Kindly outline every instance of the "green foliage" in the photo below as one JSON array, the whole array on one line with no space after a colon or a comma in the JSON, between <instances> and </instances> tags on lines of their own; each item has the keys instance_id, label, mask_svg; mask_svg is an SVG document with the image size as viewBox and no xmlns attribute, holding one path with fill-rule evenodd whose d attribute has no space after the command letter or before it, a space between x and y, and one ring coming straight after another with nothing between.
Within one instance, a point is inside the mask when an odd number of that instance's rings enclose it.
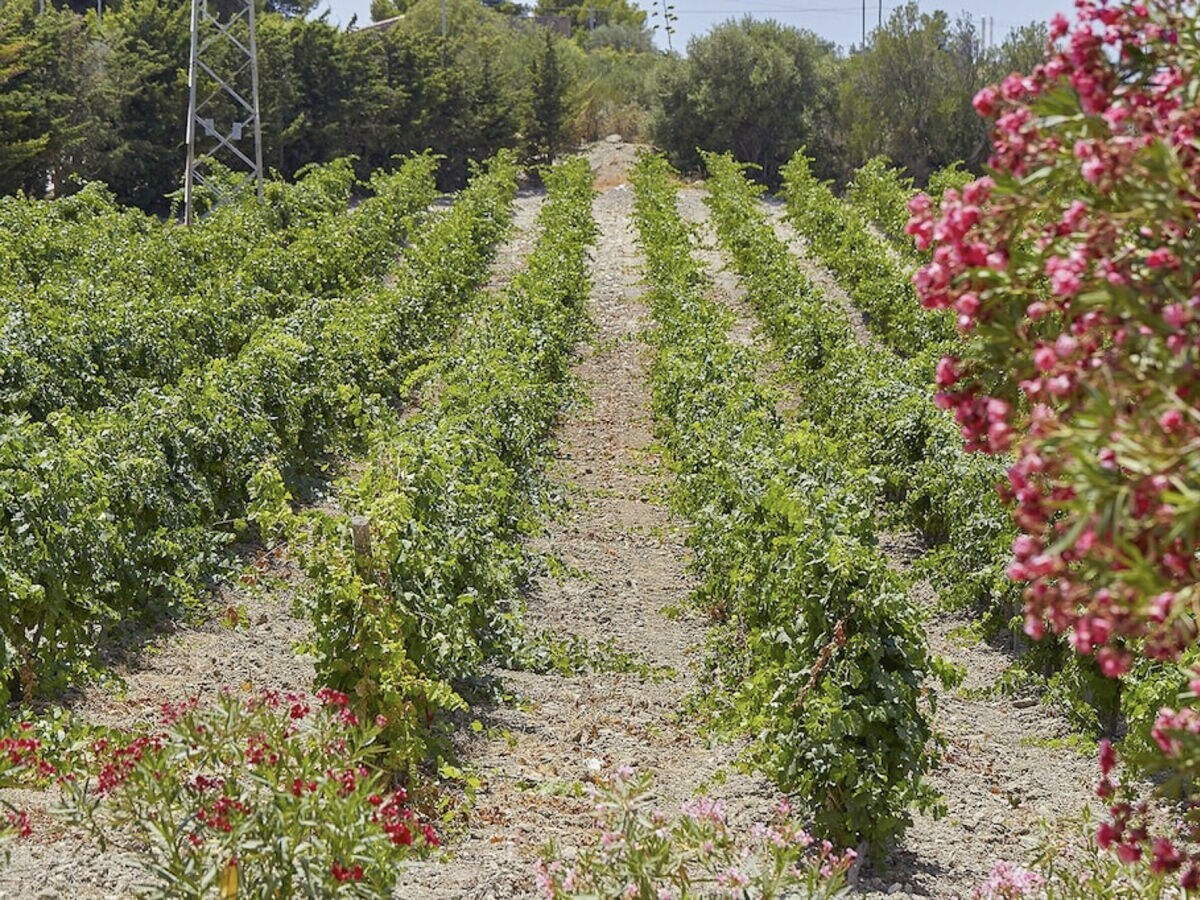
<instances>
[{"instance_id":1,"label":"green foliage","mask_svg":"<svg viewBox=\"0 0 1200 900\"><path fill-rule=\"evenodd\" d=\"M41 196L48 188L60 191L68 187L71 173L101 165L109 136L108 124L99 112L104 102L105 83L100 74L103 51L96 43L88 21L68 11L47 6L45 14L39 14L36 0L17 0L0 8L0 33L16 44L13 75L4 86L2 105L15 111L16 131L0 130L0 143L17 148L33 140L39 151L21 167L10 169L0 183L0 194L21 189Z\"/></svg>"},{"instance_id":2,"label":"green foliage","mask_svg":"<svg viewBox=\"0 0 1200 900\"><path fill-rule=\"evenodd\" d=\"M290 516L276 476L260 478L256 514L265 528L278 522L299 538L305 570L315 586L307 604L316 629L312 648L320 680L350 694L356 710L364 716L386 715L394 765L412 767L425 755L426 726L439 711L464 707L458 688L481 681L485 659L515 660L520 654L518 620L525 554L520 541L533 525L538 472L547 452L546 435L571 393L567 377L570 352L585 325L587 247L592 240L591 171L583 159L574 159L546 172L550 198L539 217L541 236L526 266L503 294L475 296L472 316L460 333L451 357L441 363L436 403L402 419L382 413L369 431L370 450L360 474L338 486L344 515L319 512L299 518ZM433 268L449 274L464 271L463 255L478 254L481 241L468 230L476 217L464 215L453 221L441 220L439 241L427 243L425 266L413 269L415 278ZM370 522L372 549L369 558L354 550L347 539L354 514ZM465 303L479 283L463 279L455 288Z\"/></svg>"},{"instance_id":3,"label":"green foliage","mask_svg":"<svg viewBox=\"0 0 1200 900\"><path fill-rule=\"evenodd\" d=\"M264 161L287 179L307 164L354 156L359 176L386 165L393 154L431 151L443 157L439 185L454 190L465 184L470 162L519 145L541 159L562 140L596 140L614 131L632 139L648 132L681 167L697 167L696 146L728 151L763 167L763 179L777 184L779 166L802 144L815 150L823 177L846 178L846 164L886 152L922 182L937 160L924 158L931 141L938 160L964 159L976 168L987 148L978 125L971 125L969 142L955 123L983 79L1024 66L1045 34L1038 26L1015 30L999 50L983 53L971 25L900 12L873 44L845 60L812 34L769 22L726 22L695 42L686 58L654 52L644 11L624 0L596 0L553 9L573 19L575 37L559 50L557 77L546 55L541 30L522 26L513 5L463 0L377 0L373 18L403 17L387 28L340 31L325 18L300 15L308 2L268 2L258 15ZM0 193L65 194L94 179L108 183L120 201L163 214L183 175L179 123L186 102L187 4L166 0L132 0L107 7L101 23L83 0L38 11L38 0L11 0L0 9ZM670 30L674 7L664 2L655 12ZM899 59L903 78L889 75ZM926 57L928 39L938 47Z\"/></svg>"},{"instance_id":4,"label":"green foliage","mask_svg":"<svg viewBox=\"0 0 1200 900\"><path fill-rule=\"evenodd\" d=\"M306 169L298 184L269 183L263 205L247 195L238 203L224 205L189 228L134 214L100 198L84 221L44 214L50 206L36 201L0 201L0 230L28 226L40 218L40 228L17 238L4 298L0 305L7 322L0 336L0 410L25 413L41 421L57 409L92 410L130 400L140 392L173 384L187 369L201 367L214 358L236 355L261 325L317 298L359 295L388 269L396 245L405 239L434 196L435 162L427 156L407 161L396 176L373 178L377 193L352 210L346 209L354 179L349 161ZM46 242L82 257L63 265L46 265Z\"/></svg>"},{"instance_id":5,"label":"green foliage","mask_svg":"<svg viewBox=\"0 0 1200 900\"><path fill-rule=\"evenodd\" d=\"M572 111L571 134L582 142L600 140L615 132L627 140L636 140L645 133L654 71L660 58L648 52L633 52L602 46L594 48L580 59L569 104Z\"/></svg>"},{"instance_id":6,"label":"green foliage","mask_svg":"<svg viewBox=\"0 0 1200 900\"><path fill-rule=\"evenodd\" d=\"M894 250L912 262L925 261L931 255L917 250L911 237L904 232L909 216L908 203L916 193L912 180L892 166L886 157L873 157L856 170L846 188L845 199L866 219L879 228ZM928 179L927 189L931 196L940 197L948 189L960 191L975 176L956 161L931 173Z\"/></svg>"},{"instance_id":7,"label":"green foliage","mask_svg":"<svg viewBox=\"0 0 1200 900\"><path fill-rule=\"evenodd\" d=\"M371 0L370 9L370 17L372 22L378 22L394 18L402 14L403 8L394 0Z\"/></svg>"},{"instance_id":8,"label":"green foliage","mask_svg":"<svg viewBox=\"0 0 1200 900\"><path fill-rule=\"evenodd\" d=\"M846 199L869 220L879 228L895 249L907 253L916 253L912 241L903 231L909 215L906 205L915 192L911 179L904 177L900 171L891 167L890 162L885 156L873 157L856 170L846 188Z\"/></svg>"},{"instance_id":9,"label":"green foliage","mask_svg":"<svg viewBox=\"0 0 1200 900\"><path fill-rule=\"evenodd\" d=\"M864 315L870 328L891 348L907 357L913 357L954 338L953 322L948 312L931 313L920 308L907 268L897 264L883 241L871 232L864 217L854 208L835 197L829 187L819 181L812 171L812 159L802 151L795 155L784 171L785 187L790 218L818 255L834 272ZM932 377L932 365L927 377Z\"/></svg>"},{"instance_id":10,"label":"green foliage","mask_svg":"<svg viewBox=\"0 0 1200 900\"><path fill-rule=\"evenodd\" d=\"M777 183L780 167L802 144L820 148L820 156L834 165L834 149L828 141L833 110L833 47L812 34L771 21L761 22L746 18L738 22L730 21L689 42L687 57L663 66L659 74L650 129L654 141L677 167L696 169L700 163L697 148L732 152L738 159L759 166L767 183Z\"/></svg>"},{"instance_id":11,"label":"green foliage","mask_svg":"<svg viewBox=\"0 0 1200 900\"><path fill-rule=\"evenodd\" d=\"M419 234L394 285L363 296L318 298L258 327L236 356L217 358L160 391L146 391L119 407L88 413L55 413L43 423L7 418L0 441L0 504L4 511L0 540L0 584L8 601L0 624L5 640L2 665L8 686L27 692L53 687L94 650L99 627L159 611L186 598L220 562L220 550L247 509L247 480L272 459L290 479L312 468L335 443L359 431L366 397L393 392L451 325L466 283L483 281L488 253L503 230L504 213L514 189L514 163L508 156L497 160L471 204L468 226L458 216L442 217ZM445 247L447 229L471 249L472 265L452 272L431 263L429 246ZM404 173L375 180L377 194L386 200L375 214L380 229L397 225L388 204L405 203L388 191L389 179L405 180ZM377 257L366 257L359 263L378 266ZM315 253L310 263L330 261Z\"/></svg>"},{"instance_id":12,"label":"green foliage","mask_svg":"<svg viewBox=\"0 0 1200 900\"><path fill-rule=\"evenodd\" d=\"M755 378L755 357L726 339L730 316L705 299L702 275L690 255L689 234L678 216L665 162L646 156L636 171L637 221L648 263L650 299L658 327L653 378L654 405L677 484L674 501L693 524L689 539L702 580L696 600L715 617L713 675L731 696L721 718L731 727L755 736L754 757L785 789L799 794L821 835L848 846L865 839L878 853L910 823L910 806L932 807L934 796L922 778L932 762L929 725L919 705L930 664L918 618L905 595L905 587L876 545L873 516L877 493L850 449L807 424L787 431ZM848 339L848 325L821 313L819 298L784 261L785 252L773 241L753 241L765 254L738 253L740 272L760 272L763 282L790 278L788 285L763 296L780 300L795 289L792 319L814 343L800 352L807 365L819 365L826 348ZM752 190L737 205L754 201ZM757 275L750 292L758 297Z\"/></svg>"},{"instance_id":13,"label":"green foliage","mask_svg":"<svg viewBox=\"0 0 1200 900\"><path fill-rule=\"evenodd\" d=\"M922 184L932 170L960 158L975 166L981 163L987 151L986 132L971 107L972 96L985 83L981 45L969 20L952 23L945 12L922 13L915 2L896 9L881 29L874 31L868 51L851 56L846 65L840 96L842 116L847 125L847 142L852 158L864 159L882 154L897 162Z\"/></svg>"},{"instance_id":14,"label":"green foliage","mask_svg":"<svg viewBox=\"0 0 1200 900\"><path fill-rule=\"evenodd\" d=\"M566 134L568 81L566 72L560 58L556 39L548 28L544 33L543 44L539 54L530 61L530 81L532 100L525 138L527 155L534 162L549 164L560 151Z\"/></svg>"},{"instance_id":15,"label":"green foliage","mask_svg":"<svg viewBox=\"0 0 1200 900\"><path fill-rule=\"evenodd\" d=\"M916 564L917 570L931 579L945 603L972 606L994 625L1020 632L1021 586L1006 576L1016 530L994 487L1005 480L1005 459L964 452L956 425L927 400L934 361L946 353L951 334L949 313L923 311L915 297L909 272L865 226L859 209L869 205L859 192L858 209L840 201L813 177L806 158L800 153L784 171L790 218L867 316L872 333L883 346L842 348L829 367L810 376L805 390L832 432L861 450L896 505L894 515L899 523L920 529L933 546ZM1092 658L1075 658L1060 640L1029 647L1022 636L1013 639L1024 655L1018 669L1039 676L1049 699L1065 711L1077 728L1093 734L1128 729L1130 746L1146 746L1158 707L1179 693L1182 678L1174 666L1144 663L1119 687L1103 677ZM960 189L966 174L952 165L935 176L942 184ZM897 204L900 192L890 186L876 191L882 207Z\"/></svg>"},{"instance_id":16,"label":"green foliage","mask_svg":"<svg viewBox=\"0 0 1200 900\"><path fill-rule=\"evenodd\" d=\"M181 109L186 115L187 103L186 69L189 49L189 4L164 3L160 0L127 0L105 15L99 37L106 49L103 92L96 116L106 122L110 130L94 167L84 171L85 176L106 182L123 201L162 213L168 209L164 197L179 186L183 167L180 136Z\"/></svg>"},{"instance_id":17,"label":"green foliage","mask_svg":"<svg viewBox=\"0 0 1200 900\"><path fill-rule=\"evenodd\" d=\"M0 192L7 186L20 184L31 163L49 144L49 135L30 130L31 108L31 86L27 78L28 68L21 58L28 53L30 45L28 39L17 36L13 22L0 21L0 135L5 136L0 148Z\"/></svg>"},{"instance_id":18,"label":"green foliage","mask_svg":"<svg viewBox=\"0 0 1200 900\"><path fill-rule=\"evenodd\" d=\"M1004 475L1001 461L965 452L953 422L927 399L934 361L954 332L947 314L923 311L916 299L907 267L896 260L882 240L871 233L858 210L837 198L813 176L807 158L799 152L784 171L789 217L820 259L836 274L882 346L863 347L846 341L828 366L808 376L814 412L836 435L860 448L884 485L889 498L899 503L898 518L903 524L920 529L934 547L917 566L933 579L945 602L957 605L975 605L1005 621L1019 605L1018 591L1005 575L1014 528L993 487Z\"/></svg>"},{"instance_id":19,"label":"green foliage","mask_svg":"<svg viewBox=\"0 0 1200 900\"><path fill-rule=\"evenodd\" d=\"M533 9L537 15L567 16L571 19L573 31L577 39L584 40L592 29L613 28L626 28L646 35L647 12L628 0L556 0L539 0Z\"/></svg>"},{"instance_id":20,"label":"green foliage","mask_svg":"<svg viewBox=\"0 0 1200 900\"><path fill-rule=\"evenodd\" d=\"M960 161L956 161L933 172L930 176L927 186L927 191L933 196L941 197L946 191L952 189L960 192L968 182L974 180L975 175L965 168Z\"/></svg>"},{"instance_id":21,"label":"green foliage","mask_svg":"<svg viewBox=\"0 0 1200 900\"><path fill-rule=\"evenodd\" d=\"M933 171L961 159L978 171L991 151L984 123L970 107L977 90L1015 71L1028 72L1042 59L1048 31L1040 22L1012 30L1000 46L987 50L974 20L965 16L954 21L943 11L922 12L917 3L911 2L895 9L883 26L872 33L868 45L848 57L842 70L838 101L839 116L851 166L880 155L888 157L919 184L925 184Z\"/></svg>"},{"instance_id":22,"label":"green foliage","mask_svg":"<svg viewBox=\"0 0 1200 900\"><path fill-rule=\"evenodd\" d=\"M606 50L629 54L653 52L652 34L643 26L621 25L601 25L578 34L576 39L587 51Z\"/></svg>"}]
</instances>

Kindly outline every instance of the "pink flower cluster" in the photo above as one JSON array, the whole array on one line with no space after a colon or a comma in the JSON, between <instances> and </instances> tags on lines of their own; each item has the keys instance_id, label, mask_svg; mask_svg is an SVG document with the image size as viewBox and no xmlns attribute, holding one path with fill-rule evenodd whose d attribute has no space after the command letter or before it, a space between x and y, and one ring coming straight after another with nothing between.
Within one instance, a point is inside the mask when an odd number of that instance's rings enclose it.
<instances>
[{"instance_id":1,"label":"pink flower cluster","mask_svg":"<svg viewBox=\"0 0 1200 900\"><path fill-rule=\"evenodd\" d=\"M937 370L937 404L954 413L968 450L1015 455L1002 491L1021 530L1009 575L1027 584L1027 632L1073 630L1072 643L1080 653L1094 653L1107 675L1120 675L1130 665L1129 641L1145 639L1146 651L1155 658L1172 658L1197 637L1188 610L1197 599L1199 528L1176 504L1188 473L1187 452L1200 437L1200 283L1195 230L1200 207L1200 105L1188 100L1188 85L1197 81L1196 23L1180 3L1077 0L1075 22L1056 16L1046 60L1026 76L1014 74L975 97L977 112L993 121L993 175L935 201L924 195L913 198L907 232L933 256L913 277L923 306L954 311L966 344L961 355L943 359ZM1060 116L1065 99L1075 103L1082 116Z\"/></svg>"},{"instance_id":2,"label":"pink flower cluster","mask_svg":"<svg viewBox=\"0 0 1200 900\"><path fill-rule=\"evenodd\" d=\"M964 347L937 367L937 404L953 413L969 450L1012 456L1001 491L1019 528L1008 576L1025 584L1025 629L1036 640L1048 630L1067 635L1076 652L1094 656L1104 674L1115 678L1128 672L1136 652L1159 660L1173 660L1198 639L1195 612L1200 605L1200 469L1194 463L1200 432L1200 111L1191 90L1200 79L1200 27L1194 3L1076 0L1076 17L1055 16L1045 59L1027 75L1014 74L975 96L975 109L992 123L991 175L935 202L924 195L913 199L907 231L932 257L914 276L920 301L928 308L954 310ZM1143 805L1115 801L1112 749L1102 748L1099 794L1113 805L1097 840L1125 861L1148 860L1155 872L1178 872L1186 888L1200 884L1200 867L1167 838L1151 837ZM1193 771L1200 755L1200 711L1162 711L1153 735L1170 766Z\"/></svg>"},{"instance_id":3,"label":"pink flower cluster","mask_svg":"<svg viewBox=\"0 0 1200 900\"><path fill-rule=\"evenodd\" d=\"M996 863L988 877L973 893L974 900L1015 900L1021 898L1037 896L1037 892L1044 884L1044 878L1039 874L1018 866L1001 861Z\"/></svg>"},{"instance_id":4,"label":"pink flower cluster","mask_svg":"<svg viewBox=\"0 0 1200 900\"><path fill-rule=\"evenodd\" d=\"M1096 789L1097 796L1111 803L1108 810L1109 818L1100 824L1095 839L1101 849L1113 851L1122 862L1129 864L1148 859L1150 870L1157 875L1179 873L1181 887L1188 891L1200 887L1200 854L1167 837L1150 833L1149 804L1143 800L1132 802L1126 800L1112 801L1119 787L1112 775L1117 762L1116 753L1106 739L1100 743L1100 760L1101 778ZM1165 736L1174 726L1161 716L1154 735L1161 745L1174 739ZM1194 734L1200 731L1200 724L1191 716L1185 727ZM1168 719L1175 714L1163 711Z\"/></svg>"}]
</instances>

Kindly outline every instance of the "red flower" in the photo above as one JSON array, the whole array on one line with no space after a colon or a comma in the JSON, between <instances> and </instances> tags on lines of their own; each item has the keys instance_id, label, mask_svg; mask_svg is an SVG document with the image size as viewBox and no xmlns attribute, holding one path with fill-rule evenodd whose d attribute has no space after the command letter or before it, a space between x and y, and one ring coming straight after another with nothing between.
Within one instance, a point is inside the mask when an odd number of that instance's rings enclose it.
<instances>
[{"instance_id":1,"label":"red flower","mask_svg":"<svg viewBox=\"0 0 1200 900\"><path fill-rule=\"evenodd\" d=\"M350 867L335 861L331 866L331 872L336 881L340 883L349 881L356 882L362 881L364 877L364 872L363 867L359 864L355 864Z\"/></svg>"},{"instance_id":2,"label":"red flower","mask_svg":"<svg viewBox=\"0 0 1200 900\"><path fill-rule=\"evenodd\" d=\"M316 695L319 700L326 705L337 707L346 707L349 703L349 698L347 694L327 687L323 687L318 691Z\"/></svg>"},{"instance_id":3,"label":"red flower","mask_svg":"<svg viewBox=\"0 0 1200 900\"><path fill-rule=\"evenodd\" d=\"M27 811L23 810L8 810L7 815L8 823L9 827L16 831L17 835L22 838L31 836L33 829Z\"/></svg>"}]
</instances>

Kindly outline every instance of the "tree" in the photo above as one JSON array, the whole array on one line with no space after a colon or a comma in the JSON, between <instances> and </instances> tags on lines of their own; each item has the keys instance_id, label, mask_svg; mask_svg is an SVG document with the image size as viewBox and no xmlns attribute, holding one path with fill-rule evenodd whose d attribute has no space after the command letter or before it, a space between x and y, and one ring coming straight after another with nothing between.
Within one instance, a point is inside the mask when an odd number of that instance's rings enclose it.
<instances>
[{"instance_id":1,"label":"tree","mask_svg":"<svg viewBox=\"0 0 1200 900\"><path fill-rule=\"evenodd\" d=\"M566 132L568 83L553 33L546 28L542 52L533 58L530 65L530 85L532 100L525 135L527 154L533 161L544 163L550 163L562 147Z\"/></svg>"},{"instance_id":2,"label":"tree","mask_svg":"<svg viewBox=\"0 0 1200 900\"><path fill-rule=\"evenodd\" d=\"M394 18L402 14L402 10L395 0L371 0L370 9L370 17L372 22L379 22Z\"/></svg>"},{"instance_id":3,"label":"tree","mask_svg":"<svg viewBox=\"0 0 1200 900\"><path fill-rule=\"evenodd\" d=\"M598 140L614 132L631 139L643 136L651 97L650 88L654 67L670 58L659 54L624 52L601 47L586 54L581 61L580 76L571 98L573 132L583 141Z\"/></svg>"},{"instance_id":4,"label":"tree","mask_svg":"<svg viewBox=\"0 0 1200 900\"><path fill-rule=\"evenodd\" d=\"M985 56L985 83L997 82L1013 72L1029 72L1043 61L1049 39L1047 26L1041 22L1033 22L1010 31L1003 42Z\"/></svg>"},{"instance_id":5,"label":"tree","mask_svg":"<svg viewBox=\"0 0 1200 900\"><path fill-rule=\"evenodd\" d=\"M896 10L881 29L875 30L869 47L850 57L845 68L840 104L852 163L856 165L875 155L886 155L923 184L931 171L958 159L976 167L986 154L986 132L971 110L971 97L983 84L981 45L969 20L952 24L944 12L922 13L914 2Z\"/></svg>"},{"instance_id":6,"label":"tree","mask_svg":"<svg viewBox=\"0 0 1200 900\"><path fill-rule=\"evenodd\" d=\"M122 201L161 211L167 210L165 195L181 186L184 163L184 117L187 107L186 69L189 44L188 5L181 3L165 4L155 0L128 0L118 9L104 17L102 36L108 51L104 66L111 143L97 172Z\"/></svg>"},{"instance_id":7,"label":"tree","mask_svg":"<svg viewBox=\"0 0 1200 900\"><path fill-rule=\"evenodd\" d=\"M21 59L29 54L31 45L28 39L16 35L16 28L11 22L2 22L0 26L0 135L4 136L0 148L0 192L9 193L22 185L33 163L49 144L50 136L46 133L39 133L30 121L33 116L33 103L32 88L23 77L28 72Z\"/></svg>"},{"instance_id":8,"label":"tree","mask_svg":"<svg viewBox=\"0 0 1200 900\"><path fill-rule=\"evenodd\" d=\"M577 35L578 42L586 51L607 50L623 53L650 53L654 51L652 34L645 26L625 25L600 25L594 29L582 32Z\"/></svg>"},{"instance_id":9,"label":"tree","mask_svg":"<svg viewBox=\"0 0 1200 900\"><path fill-rule=\"evenodd\" d=\"M732 153L739 160L761 166L761 176L769 183L777 183L780 166L803 144L832 167L838 153L830 138L833 115L835 57L833 47L813 34L772 21L756 21L746 18L721 24L706 35L689 41L687 57L663 66L657 79L651 123L651 136L677 166L694 169L701 163L696 148Z\"/></svg>"},{"instance_id":10,"label":"tree","mask_svg":"<svg viewBox=\"0 0 1200 900\"><path fill-rule=\"evenodd\" d=\"M571 19L573 32L576 36L584 34L594 28L605 26L624 26L644 30L648 13L626 0L570 0L564 3L559 0L539 0L534 9L536 14L551 16L566 16Z\"/></svg>"}]
</instances>

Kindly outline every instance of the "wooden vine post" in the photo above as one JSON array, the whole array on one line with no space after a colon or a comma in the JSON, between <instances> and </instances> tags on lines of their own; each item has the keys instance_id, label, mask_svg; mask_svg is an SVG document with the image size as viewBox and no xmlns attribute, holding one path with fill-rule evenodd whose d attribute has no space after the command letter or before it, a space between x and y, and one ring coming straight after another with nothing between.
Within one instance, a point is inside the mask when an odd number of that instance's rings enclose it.
<instances>
[{"instance_id":1,"label":"wooden vine post","mask_svg":"<svg viewBox=\"0 0 1200 900\"><path fill-rule=\"evenodd\" d=\"M356 563L360 575L367 577L374 569L370 519L365 516L353 516L351 520L351 533Z\"/></svg>"}]
</instances>

